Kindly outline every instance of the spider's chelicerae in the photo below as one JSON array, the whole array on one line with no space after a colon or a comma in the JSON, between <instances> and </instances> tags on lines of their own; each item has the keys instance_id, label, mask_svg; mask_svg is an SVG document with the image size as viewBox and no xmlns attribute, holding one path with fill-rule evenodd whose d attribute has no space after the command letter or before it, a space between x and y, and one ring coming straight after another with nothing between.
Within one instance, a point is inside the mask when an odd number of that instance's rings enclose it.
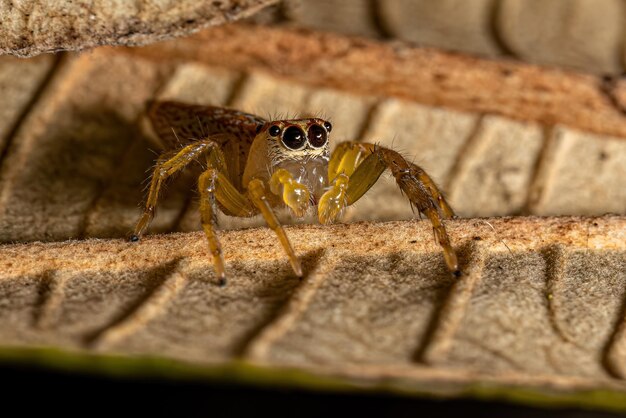
<instances>
[{"instance_id":1,"label":"spider's chelicerae","mask_svg":"<svg viewBox=\"0 0 626 418\"><path fill-rule=\"evenodd\" d=\"M148 116L155 134L164 149L173 150L160 158L154 171L144 211L135 228L131 240L136 242L146 230L154 216L157 202L163 183L171 176L180 171L193 161L205 162L207 167L198 180L202 226L207 236L215 271L221 283L225 283L225 272L223 256L216 230L216 208L231 216L248 217L261 213L268 225L277 235L289 258L292 268L298 276L302 275L301 263L272 208L285 205L298 217L302 217L311 206L317 206L318 219L323 224L335 222L344 209L359 200L376 182L384 171L389 169L401 189L415 208L432 222L436 239L442 248L447 267L455 276L460 274L457 258L441 220L453 217L454 213L433 181L423 169L408 161L395 151L375 144L356 142L342 142L330 154L329 137L333 125L319 118L267 121L257 116L221 107L204 106L168 101L156 101L149 106Z\"/></svg>"}]
</instances>

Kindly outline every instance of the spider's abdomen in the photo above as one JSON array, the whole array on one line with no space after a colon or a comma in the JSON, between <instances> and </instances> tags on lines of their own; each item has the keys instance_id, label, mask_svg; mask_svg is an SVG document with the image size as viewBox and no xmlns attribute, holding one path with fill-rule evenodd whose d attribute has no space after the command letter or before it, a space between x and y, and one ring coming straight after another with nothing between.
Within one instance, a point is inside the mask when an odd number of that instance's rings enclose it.
<instances>
[{"instance_id":1,"label":"spider's abdomen","mask_svg":"<svg viewBox=\"0 0 626 418\"><path fill-rule=\"evenodd\" d=\"M247 144L248 149L253 140L258 126L265 123L264 119L254 115L231 109L211 106L195 105L171 101L156 101L149 105L148 116L156 134L161 140L165 149L175 149L195 140L205 139L210 136L222 134L227 134L217 142L227 142L227 135L236 138L242 145Z\"/></svg>"}]
</instances>

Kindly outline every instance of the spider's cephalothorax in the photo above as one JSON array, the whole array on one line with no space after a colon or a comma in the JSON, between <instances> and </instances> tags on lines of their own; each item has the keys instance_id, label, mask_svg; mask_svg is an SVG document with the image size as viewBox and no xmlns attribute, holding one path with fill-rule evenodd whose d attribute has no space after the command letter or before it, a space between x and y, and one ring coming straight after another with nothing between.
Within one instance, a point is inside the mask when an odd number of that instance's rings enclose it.
<instances>
[{"instance_id":1,"label":"spider's cephalothorax","mask_svg":"<svg viewBox=\"0 0 626 418\"><path fill-rule=\"evenodd\" d=\"M388 169L412 205L432 221L436 239L443 249L447 267L456 275L460 274L456 255L441 220L454 216L453 211L426 172L393 150L367 143L353 142L342 142L330 153L329 139L332 126L329 122L319 118L267 121L254 115L219 107L192 105L176 102L154 102L148 108L148 118L156 138L164 148L175 152L159 160L153 174L145 209L137 224L131 239L136 241L143 234L154 216L156 205L163 182L193 161L205 162L207 167L198 180L202 226L207 236L216 272L221 282L225 282L224 260L216 231L216 215L217 205L226 215L248 217L261 213L268 224L276 233L288 256L295 273L302 276L300 262L272 209L284 204L299 218L312 206L316 206L319 221L325 224L335 221L346 207L360 199L376 182L382 173Z\"/></svg>"},{"instance_id":2,"label":"spider's cephalothorax","mask_svg":"<svg viewBox=\"0 0 626 418\"><path fill-rule=\"evenodd\" d=\"M330 122L317 118L289 120L267 122L257 127L257 133L251 147L250 154L243 175L243 183L246 184L253 179L257 178L269 182L271 187L276 188L278 179L290 176L295 183L304 186L301 190L301 199L316 204L328 185L328 163L330 158L329 135L332 128ZM302 216L301 208L293 208L297 216Z\"/></svg>"}]
</instances>

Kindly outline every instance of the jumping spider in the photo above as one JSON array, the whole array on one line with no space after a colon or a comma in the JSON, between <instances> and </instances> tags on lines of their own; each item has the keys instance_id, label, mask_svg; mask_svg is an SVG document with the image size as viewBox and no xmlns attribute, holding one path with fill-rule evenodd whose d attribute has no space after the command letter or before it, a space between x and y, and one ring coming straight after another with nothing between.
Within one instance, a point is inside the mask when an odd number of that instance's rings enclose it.
<instances>
[{"instance_id":1,"label":"jumping spider","mask_svg":"<svg viewBox=\"0 0 626 418\"><path fill-rule=\"evenodd\" d=\"M249 217L261 213L268 225L277 235L288 256L295 275L302 276L301 264L275 214L273 208L285 205L298 217L302 217L311 206L317 206L318 221L323 224L335 222L344 209L357 201L374 185L385 170L390 170L400 188L415 208L432 222L436 239L442 248L447 267L455 275L460 275L456 254L451 245L442 220L454 217L453 211L428 174L395 151L375 144L356 142L342 142L330 154L329 137L332 127L330 122L317 118L267 121L257 116L221 107L194 105L170 101L156 101L148 107L148 117L156 135L170 153L160 158L154 170L144 211L136 225L131 241L137 241L147 229L154 216L157 202L162 185L169 177L183 169L193 161L205 161L207 168L199 177L201 223L208 240L215 271L221 283L225 283L225 272L223 256L216 230L216 208L230 216Z\"/></svg>"}]
</instances>

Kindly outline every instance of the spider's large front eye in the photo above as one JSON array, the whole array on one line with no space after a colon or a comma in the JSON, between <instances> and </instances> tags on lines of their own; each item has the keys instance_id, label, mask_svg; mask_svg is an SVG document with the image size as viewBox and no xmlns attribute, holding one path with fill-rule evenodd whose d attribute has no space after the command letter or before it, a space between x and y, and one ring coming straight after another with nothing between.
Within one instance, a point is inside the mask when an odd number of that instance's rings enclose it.
<instances>
[{"instance_id":1,"label":"spider's large front eye","mask_svg":"<svg viewBox=\"0 0 626 418\"><path fill-rule=\"evenodd\" d=\"M327 133L325 129L321 126L317 124L309 126L308 133L308 137L309 143L312 147L317 148L321 147L325 145L327 141Z\"/></svg>"},{"instance_id":2,"label":"spider's large front eye","mask_svg":"<svg viewBox=\"0 0 626 418\"><path fill-rule=\"evenodd\" d=\"M303 131L299 128L295 126L290 126L292 127L287 128L284 133L282 137L282 141L284 145L288 148L293 149L293 150L302 148L306 141L306 137Z\"/></svg>"},{"instance_id":3,"label":"spider's large front eye","mask_svg":"<svg viewBox=\"0 0 626 418\"><path fill-rule=\"evenodd\" d=\"M272 125L268 130L269 135L273 137L274 137L278 136L281 132L281 131L280 127L276 125Z\"/></svg>"}]
</instances>

